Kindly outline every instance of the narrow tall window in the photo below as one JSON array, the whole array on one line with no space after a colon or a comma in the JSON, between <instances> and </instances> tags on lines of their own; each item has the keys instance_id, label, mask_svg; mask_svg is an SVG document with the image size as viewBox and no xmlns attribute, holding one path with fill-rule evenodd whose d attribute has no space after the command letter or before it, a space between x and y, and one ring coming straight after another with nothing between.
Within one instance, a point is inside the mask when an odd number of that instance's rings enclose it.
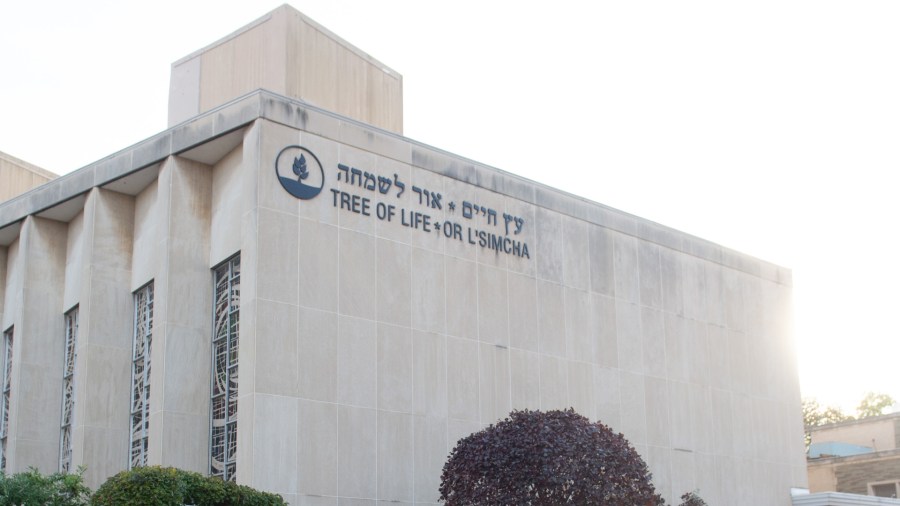
<instances>
[{"instance_id":1,"label":"narrow tall window","mask_svg":"<svg viewBox=\"0 0 900 506\"><path fill-rule=\"evenodd\" d=\"M75 401L74 396L74 377L76 357L76 343L78 332L78 308L76 307L65 314L65 355L62 398L62 411L60 426L60 445L59 468L60 472L67 473L71 471L72 457L72 429L74 418Z\"/></svg>"},{"instance_id":2,"label":"narrow tall window","mask_svg":"<svg viewBox=\"0 0 900 506\"><path fill-rule=\"evenodd\" d=\"M236 256L214 269L214 312L212 348L211 406L210 421L210 474L228 481L235 481L237 437L238 354L240 282L240 257Z\"/></svg>"},{"instance_id":3,"label":"narrow tall window","mask_svg":"<svg viewBox=\"0 0 900 506\"><path fill-rule=\"evenodd\" d=\"M153 317L153 281L134 293L134 322L132 376L130 430L130 451L129 468L144 466L147 462L149 418L150 372Z\"/></svg>"},{"instance_id":4,"label":"narrow tall window","mask_svg":"<svg viewBox=\"0 0 900 506\"><path fill-rule=\"evenodd\" d=\"M11 383L13 360L13 329L12 327L3 333L3 361L2 400L0 400L0 472L5 472L7 468L7 450L11 388Z\"/></svg>"}]
</instances>

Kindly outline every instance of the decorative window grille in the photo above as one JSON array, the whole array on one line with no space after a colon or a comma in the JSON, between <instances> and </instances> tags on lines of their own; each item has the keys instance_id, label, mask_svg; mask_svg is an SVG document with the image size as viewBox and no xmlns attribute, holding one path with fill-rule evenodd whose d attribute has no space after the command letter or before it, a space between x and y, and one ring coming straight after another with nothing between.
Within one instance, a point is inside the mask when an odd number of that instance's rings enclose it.
<instances>
[{"instance_id":1,"label":"decorative window grille","mask_svg":"<svg viewBox=\"0 0 900 506\"><path fill-rule=\"evenodd\" d=\"M62 400L62 412L60 426L60 447L59 468L60 472L67 473L71 471L72 457L72 429L74 418L75 401L74 396L74 377L76 358L76 343L78 332L78 308L76 307L65 314L65 355Z\"/></svg>"},{"instance_id":2,"label":"decorative window grille","mask_svg":"<svg viewBox=\"0 0 900 506\"><path fill-rule=\"evenodd\" d=\"M210 411L210 475L221 477L224 481L235 481L237 437L238 354L240 283L240 257L236 256L214 269L214 312L212 348L211 406Z\"/></svg>"},{"instance_id":3,"label":"decorative window grille","mask_svg":"<svg viewBox=\"0 0 900 506\"><path fill-rule=\"evenodd\" d=\"M130 430L130 451L129 468L141 467L147 464L149 420L149 409L152 331L153 323L153 302L154 296L153 281L134 293L134 323L133 346L131 403Z\"/></svg>"},{"instance_id":4,"label":"decorative window grille","mask_svg":"<svg viewBox=\"0 0 900 506\"><path fill-rule=\"evenodd\" d=\"M880 483L869 483L869 495L878 497L897 498L897 487L900 483L896 482L884 482Z\"/></svg>"},{"instance_id":5,"label":"decorative window grille","mask_svg":"<svg viewBox=\"0 0 900 506\"><path fill-rule=\"evenodd\" d=\"M0 401L0 472L5 472L7 467L7 450L11 388L11 383L13 359L13 328L11 327L3 334L3 371L2 394L2 401Z\"/></svg>"}]
</instances>

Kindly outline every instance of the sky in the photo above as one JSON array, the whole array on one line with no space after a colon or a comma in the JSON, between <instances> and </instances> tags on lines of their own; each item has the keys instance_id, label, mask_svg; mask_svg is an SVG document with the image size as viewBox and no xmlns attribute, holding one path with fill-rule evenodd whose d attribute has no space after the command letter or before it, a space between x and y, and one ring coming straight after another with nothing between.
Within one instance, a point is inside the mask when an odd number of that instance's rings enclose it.
<instances>
[{"instance_id":1,"label":"sky","mask_svg":"<svg viewBox=\"0 0 900 506\"><path fill-rule=\"evenodd\" d=\"M375 0L293 0L294 7L403 75L405 136L634 214L793 269L795 334L802 395L852 411L867 390L900 397L900 375L895 373L900 350L900 242L898 238L900 135L900 1L670 1L587 2ZM62 175L165 130L170 64L280 6L271 1L195 0L141 2L96 0L27 2L0 0L0 150Z\"/></svg>"}]
</instances>

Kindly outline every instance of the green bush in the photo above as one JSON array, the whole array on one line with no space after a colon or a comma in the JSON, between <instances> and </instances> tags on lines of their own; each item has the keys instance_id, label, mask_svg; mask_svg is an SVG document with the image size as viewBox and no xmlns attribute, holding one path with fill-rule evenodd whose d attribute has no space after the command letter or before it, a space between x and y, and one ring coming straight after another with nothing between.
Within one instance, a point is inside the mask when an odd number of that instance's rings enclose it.
<instances>
[{"instance_id":1,"label":"green bush","mask_svg":"<svg viewBox=\"0 0 900 506\"><path fill-rule=\"evenodd\" d=\"M9 476L0 473L0 506L85 506L89 504L90 491L82 482L82 469L76 474L55 473L47 476L42 475L37 469L31 468L27 471Z\"/></svg>"},{"instance_id":2,"label":"green bush","mask_svg":"<svg viewBox=\"0 0 900 506\"><path fill-rule=\"evenodd\" d=\"M696 490L691 492L686 493L681 496L682 502L679 506L707 506L707 504L699 495L698 491Z\"/></svg>"},{"instance_id":3,"label":"green bush","mask_svg":"<svg viewBox=\"0 0 900 506\"><path fill-rule=\"evenodd\" d=\"M200 506L286 506L284 500L279 495L257 491L249 487L174 468L151 466L121 472L110 478L96 491L91 500L93 506L179 506L185 504Z\"/></svg>"}]
</instances>

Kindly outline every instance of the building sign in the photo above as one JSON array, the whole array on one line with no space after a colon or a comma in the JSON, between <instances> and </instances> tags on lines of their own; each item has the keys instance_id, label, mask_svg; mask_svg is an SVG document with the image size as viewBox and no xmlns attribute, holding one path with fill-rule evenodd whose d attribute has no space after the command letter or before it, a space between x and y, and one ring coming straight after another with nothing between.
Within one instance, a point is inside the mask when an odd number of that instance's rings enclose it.
<instances>
[{"instance_id":1,"label":"building sign","mask_svg":"<svg viewBox=\"0 0 900 506\"><path fill-rule=\"evenodd\" d=\"M333 207L349 212L435 235L492 251L530 260L529 245L520 235L525 224L524 218L501 212L475 202L452 200L437 192L407 184L396 174L382 175L338 162L335 171L336 187L330 189ZM276 171L284 190L299 199L306 200L316 197L324 187L325 173L313 152L299 146L289 146L281 151L276 160ZM409 209L393 202L407 191L414 193L413 203L417 206ZM440 218L431 214L446 209L448 217Z\"/></svg>"}]
</instances>

